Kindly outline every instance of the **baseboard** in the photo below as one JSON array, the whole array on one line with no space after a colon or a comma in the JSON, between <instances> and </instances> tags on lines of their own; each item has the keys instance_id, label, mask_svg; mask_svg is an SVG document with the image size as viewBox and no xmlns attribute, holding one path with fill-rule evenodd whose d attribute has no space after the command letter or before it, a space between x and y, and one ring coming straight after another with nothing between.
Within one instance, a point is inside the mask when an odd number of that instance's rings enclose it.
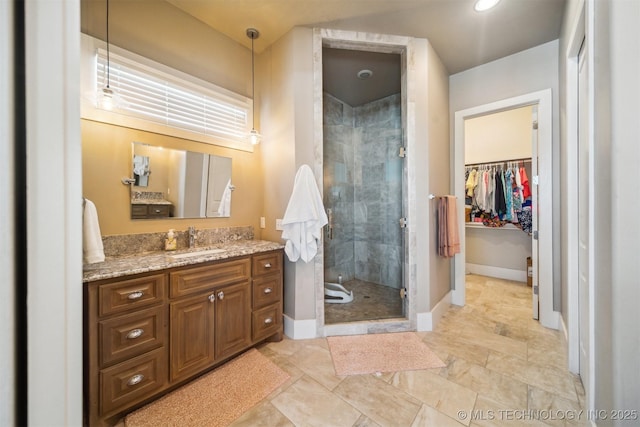
<instances>
[{"instance_id":1,"label":"baseboard","mask_svg":"<svg viewBox=\"0 0 640 427\"><path fill-rule=\"evenodd\" d=\"M451 290L436 304L430 312L417 313L416 325L417 331L433 331L451 304Z\"/></svg>"},{"instance_id":2,"label":"baseboard","mask_svg":"<svg viewBox=\"0 0 640 427\"><path fill-rule=\"evenodd\" d=\"M527 282L527 274L526 270L518 270L498 267L476 264L466 263L466 269L467 273L476 274L491 277L521 282Z\"/></svg>"},{"instance_id":3,"label":"baseboard","mask_svg":"<svg viewBox=\"0 0 640 427\"><path fill-rule=\"evenodd\" d=\"M286 315L284 315L284 334L288 337L295 340L302 339L312 339L317 337L316 323L316 319L297 320L293 319Z\"/></svg>"}]
</instances>

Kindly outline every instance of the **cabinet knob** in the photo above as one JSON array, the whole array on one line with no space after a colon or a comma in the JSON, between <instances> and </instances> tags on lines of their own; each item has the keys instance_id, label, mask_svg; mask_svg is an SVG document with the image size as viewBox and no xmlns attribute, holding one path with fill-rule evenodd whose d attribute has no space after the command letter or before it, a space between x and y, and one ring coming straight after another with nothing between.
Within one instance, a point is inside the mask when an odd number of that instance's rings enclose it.
<instances>
[{"instance_id":1,"label":"cabinet knob","mask_svg":"<svg viewBox=\"0 0 640 427\"><path fill-rule=\"evenodd\" d=\"M273 292L271 291L273 291L271 287L266 287L268 288L265 288L263 292L265 293L263 294L269 294Z\"/></svg>"},{"instance_id":2,"label":"cabinet knob","mask_svg":"<svg viewBox=\"0 0 640 427\"><path fill-rule=\"evenodd\" d=\"M264 268L268 269L272 267L271 263L265 263L264 266Z\"/></svg>"},{"instance_id":3,"label":"cabinet knob","mask_svg":"<svg viewBox=\"0 0 640 427\"><path fill-rule=\"evenodd\" d=\"M264 320L264 324L271 324L273 321L274 320L270 317L269 317L265 319Z\"/></svg>"},{"instance_id":4,"label":"cabinet knob","mask_svg":"<svg viewBox=\"0 0 640 427\"><path fill-rule=\"evenodd\" d=\"M133 375L127 382L128 385L130 386L134 386L138 384L144 379L144 375L142 374L135 374L137 375Z\"/></svg>"},{"instance_id":5,"label":"cabinet knob","mask_svg":"<svg viewBox=\"0 0 640 427\"><path fill-rule=\"evenodd\" d=\"M222 291L220 291L217 296L218 296L219 299L222 300L224 299L224 292Z\"/></svg>"},{"instance_id":6,"label":"cabinet knob","mask_svg":"<svg viewBox=\"0 0 640 427\"><path fill-rule=\"evenodd\" d=\"M129 293L127 297L130 300L135 300L141 298L144 294L144 292L142 291L135 291L130 293Z\"/></svg>"},{"instance_id":7,"label":"cabinet knob","mask_svg":"<svg viewBox=\"0 0 640 427\"><path fill-rule=\"evenodd\" d=\"M215 294L210 294L208 298L211 303L215 302L216 298Z\"/></svg>"},{"instance_id":8,"label":"cabinet knob","mask_svg":"<svg viewBox=\"0 0 640 427\"><path fill-rule=\"evenodd\" d=\"M162 211L159 209L155 209L155 213L159 213Z\"/></svg>"},{"instance_id":9,"label":"cabinet knob","mask_svg":"<svg viewBox=\"0 0 640 427\"><path fill-rule=\"evenodd\" d=\"M144 332L144 330L140 328L138 328L130 331L126 336L127 339L136 339L140 337Z\"/></svg>"}]
</instances>

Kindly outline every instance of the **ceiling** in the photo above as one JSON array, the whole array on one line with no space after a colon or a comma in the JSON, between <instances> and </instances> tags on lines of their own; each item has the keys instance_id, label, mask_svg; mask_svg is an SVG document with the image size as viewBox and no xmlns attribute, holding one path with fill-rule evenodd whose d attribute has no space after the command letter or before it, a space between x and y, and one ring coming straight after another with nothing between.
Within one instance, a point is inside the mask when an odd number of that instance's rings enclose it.
<instances>
[{"instance_id":1,"label":"ceiling","mask_svg":"<svg viewBox=\"0 0 640 427\"><path fill-rule=\"evenodd\" d=\"M250 49L251 43L245 32L247 28L254 27L260 31L260 36L255 42L255 50L258 54L271 45L295 26L317 27L427 38L451 75L559 38L566 0L501 0L494 9L479 13L472 8L475 0L165 0L173 5ZM388 71L373 70L366 55L360 55L361 64L355 66L354 59L346 55L334 59L338 65L343 58L346 70L371 68L376 76ZM350 79L356 78L351 71L344 71Z\"/></svg>"}]
</instances>

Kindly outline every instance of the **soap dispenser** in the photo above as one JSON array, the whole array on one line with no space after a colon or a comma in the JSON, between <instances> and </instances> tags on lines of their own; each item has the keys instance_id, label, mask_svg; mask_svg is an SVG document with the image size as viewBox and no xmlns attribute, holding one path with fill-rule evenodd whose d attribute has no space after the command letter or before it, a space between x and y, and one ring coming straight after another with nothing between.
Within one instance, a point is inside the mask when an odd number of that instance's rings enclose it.
<instances>
[{"instance_id":1,"label":"soap dispenser","mask_svg":"<svg viewBox=\"0 0 640 427\"><path fill-rule=\"evenodd\" d=\"M168 251L175 251L177 248L177 240L175 237L174 233L174 229L170 229L167 234L167 238L165 240L165 250Z\"/></svg>"}]
</instances>

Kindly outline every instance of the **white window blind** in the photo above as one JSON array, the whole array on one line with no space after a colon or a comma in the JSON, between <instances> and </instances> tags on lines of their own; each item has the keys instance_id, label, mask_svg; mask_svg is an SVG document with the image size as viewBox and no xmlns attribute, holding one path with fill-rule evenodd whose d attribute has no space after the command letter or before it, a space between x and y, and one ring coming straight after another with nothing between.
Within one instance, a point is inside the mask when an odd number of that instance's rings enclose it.
<instances>
[{"instance_id":1,"label":"white window blind","mask_svg":"<svg viewBox=\"0 0 640 427\"><path fill-rule=\"evenodd\" d=\"M235 98L203 86L120 56L110 53L109 80L110 87L122 99L117 113L150 121L172 127L237 142L245 142L251 126L251 104L249 99L239 95ZM95 89L103 88L107 82L107 59L105 50L97 49Z\"/></svg>"}]
</instances>

